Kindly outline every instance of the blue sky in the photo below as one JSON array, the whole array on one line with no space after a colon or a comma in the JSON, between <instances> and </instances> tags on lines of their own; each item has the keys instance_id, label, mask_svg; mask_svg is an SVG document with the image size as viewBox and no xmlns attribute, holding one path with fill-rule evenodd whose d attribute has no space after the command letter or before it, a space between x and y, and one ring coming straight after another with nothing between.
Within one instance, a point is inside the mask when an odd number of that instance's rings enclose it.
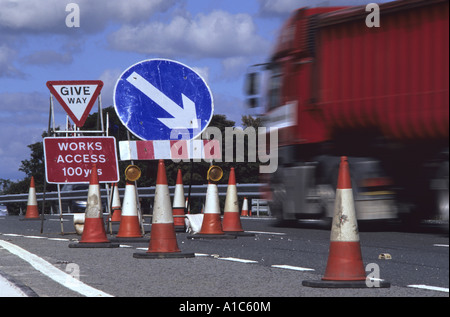
<instances>
[{"instance_id":1,"label":"blue sky","mask_svg":"<svg viewBox=\"0 0 450 317\"><path fill-rule=\"evenodd\" d=\"M339 0L333 1L311 0L92 0L0 0L0 178L16 180L23 179L25 174L18 171L21 161L31 156L27 145L40 141L42 132L47 129L50 94L45 84L51 80L101 80L105 83L102 92L102 103L105 108L113 104L113 88L120 74L131 65L148 58L164 58L176 60L189 66L202 75L209 85L214 97L215 114L224 114L239 124L242 114L253 114L244 106L243 81L247 67L252 64L266 61L281 25L293 9L305 6L366 4L360 0ZM68 28L65 23L66 15L66 5L72 2L78 4L80 11L80 28ZM64 125L66 115L64 109L55 102L56 125Z\"/></svg>"}]
</instances>

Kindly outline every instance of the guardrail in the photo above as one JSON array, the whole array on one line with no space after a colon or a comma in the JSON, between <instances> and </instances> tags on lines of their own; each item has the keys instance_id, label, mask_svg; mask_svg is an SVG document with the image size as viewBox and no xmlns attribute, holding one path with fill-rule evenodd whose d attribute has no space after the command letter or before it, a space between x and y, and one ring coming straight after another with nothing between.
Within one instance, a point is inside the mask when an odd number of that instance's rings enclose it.
<instances>
[{"instance_id":1,"label":"guardrail","mask_svg":"<svg viewBox=\"0 0 450 317\"><path fill-rule=\"evenodd\" d=\"M237 184L238 197L247 197L248 199L259 198L260 194L260 189L264 184ZM85 190L61 191L60 193L62 202L76 200L86 200L88 191L87 189ZM0 204L4 204L7 205L13 203L27 203L28 197L28 193L24 194L0 195ZM155 186L150 187L137 187L139 198L154 198L155 194ZM191 197L204 197L206 194L207 184L203 185L191 185ZM45 195L46 202L58 202L58 192L47 192ZM218 186L219 197L225 197L228 185L220 184ZM106 188L102 188L101 193L102 199L108 200L108 194ZM43 197L43 193L36 193L37 202L42 202ZM187 198L189 190L189 185L184 185L184 193ZM123 198L125 189L123 188L119 188L119 196ZM175 186L169 186L170 195L173 197ZM49 203L50 207L51 208L53 204Z\"/></svg>"}]
</instances>

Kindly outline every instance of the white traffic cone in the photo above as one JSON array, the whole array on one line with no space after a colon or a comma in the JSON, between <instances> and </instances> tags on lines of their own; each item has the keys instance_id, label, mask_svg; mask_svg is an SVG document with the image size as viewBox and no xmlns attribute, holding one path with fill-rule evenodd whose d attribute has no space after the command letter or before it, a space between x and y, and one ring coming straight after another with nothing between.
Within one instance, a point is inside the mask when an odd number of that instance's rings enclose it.
<instances>
[{"instance_id":1,"label":"white traffic cone","mask_svg":"<svg viewBox=\"0 0 450 317\"><path fill-rule=\"evenodd\" d=\"M146 253L134 253L133 258L179 258L194 257L195 253L182 253L178 247L173 220L172 208L170 200L170 196L167 181L164 160L159 160L158 167L158 171L156 184L152 223L150 240L148 249Z\"/></svg>"},{"instance_id":2,"label":"white traffic cone","mask_svg":"<svg viewBox=\"0 0 450 317\"><path fill-rule=\"evenodd\" d=\"M184 189L182 180L182 176L181 169L178 169L176 182L174 194L173 205L174 226L176 231L185 231L186 229L184 215L185 217L185 210L184 203L185 205L184 194Z\"/></svg>"},{"instance_id":3,"label":"white traffic cone","mask_svg":"<svg viewBox=\"0 0 450 317\"><path fill-rule=\"evenodd\" d=\"M377 281L377 285L367 280L362 258L354 201L348 162L347 157L343 156L340 164L338 182L336 192L334 216L332 225L328 260L325 274L321 281L303 281L302 285L306 286L324 288L351 288L390 287L390 283L382 281Z\"/></svg>"},{"instance_id":4,"label":"white traffic cone","mask_svg":"<svg viewBox=\"0 0 450 317\"><path fill-rule=\"evenodd\" d=\"M242 227L240 216L238 200L237 191L235 172L233 166L230 170L230 172L224 209L223 224L222 222L223 231L228 234L234 234L238 236L254 236L254 234L245 232Z\"/></svg>"},{"instance_id":5,"label":"white traffic cone","mask_svg":"<svg viewBox=\"0 0 450 317\"><path fill-rule=\"evenodd\" d=\"M69 244L69 247L74 248L106 248L119 247L119 244L111 243L107 238L104 224L102 206L101 196L96 165L94 163L91 173L90 182L88 191L87 208L86 206L84 227L81 239L78 243L73 243Z\"/></svg>"}]
</instances>

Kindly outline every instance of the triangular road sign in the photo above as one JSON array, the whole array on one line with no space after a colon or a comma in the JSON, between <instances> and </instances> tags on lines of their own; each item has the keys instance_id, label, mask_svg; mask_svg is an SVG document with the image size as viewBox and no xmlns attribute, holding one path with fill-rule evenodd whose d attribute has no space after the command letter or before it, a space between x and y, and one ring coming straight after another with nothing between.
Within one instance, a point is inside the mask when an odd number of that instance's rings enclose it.
<instances>
[{"instance_id":1,"label":"triangular road sign","mask_svg":"<svg viewBox=\"0 0 450 317\"><path fill-rule=\"evenodd\" d=\"M86 80L82 81L48 81L46 84L52 94L66 111L69 116L78 127L82 127L94 104L103 86L103 82L98 80Z\"/></svg>"}]
</instances>

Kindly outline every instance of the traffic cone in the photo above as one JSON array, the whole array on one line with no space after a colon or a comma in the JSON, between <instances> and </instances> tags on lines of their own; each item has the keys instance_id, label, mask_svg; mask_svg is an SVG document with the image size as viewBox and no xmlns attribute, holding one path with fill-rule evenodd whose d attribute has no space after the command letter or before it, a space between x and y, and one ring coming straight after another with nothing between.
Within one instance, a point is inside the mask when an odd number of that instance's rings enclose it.
<instances>
[{"instance_id":1,"label":"traffic cone","mask_svg":"<svg viewBox=\"0 0 450 317\"><path fill-rule=\"evenodd\" d=\"M217 185L209 182L207 188L206 201L203 213L203 217L202 226L198 234L190 235L186 237L190 239L201 238L226 239L235 238L237 236L230 235L226 235L222 229L220 209L218 191Z\"/></svg>"},{"instance_id":2,"label":"traffic cone","mask_svg":"<svg viewBox=\"0 0 450 317\"><path fill-rule=\"evenodd\" d=\"M119 193L118 185L117 183L113 185L114 189L113 190L113 195L112 208L113 214L111 218L111 222L120 222L121 220L121 212L122 214L120 198Z\"/></svg>"},{"instance_id":3,"label":"traffic cone","mask_svg":"<svg viewBox=\"0 0 450 317\"><path fill-rule=\"evenodd\" d=\"M28 197L27 208L25 216L22 220L36 220L40 219L37 202L35 184L34 177L32 176L31 178Z\"/></svg>"},{"instance_id":4,"label":"traffic cone","mask_svg":"<svg viewBox=\"0 0 450 317\"><path fill-rule=\"evenodd\" d=\"M224 233L230 234L234 234L240 236L254 236L254 234L244 232L241 222L238 203L237 189L236 184L235 171L233 167L231 167L230 172L225 203L223 221L222 225Z\"/></svg>"},{"instance_id":5,"label":"traffic cone","mask_svg":"<svg viewBox=\"0 0 450 317\"><path fill-rule=\"evenodd\" d=\"M88 190L87 207L86 206L84 227L81 239L78 243L73 243L69 244L69 247L74 248L106 248L119 247L119 244L114 244L109 241L106 235L105 227L103 219L101 196L96 165L94 164L91 171L90 182Z\"/></svg>"},{"instance_id":6,"label":"traffic cone","mask_svg":"<svg viewBox=\"0 0 450 317\"><path fill-rule=\"evenodd\" d=\"M165 168L164 160L159 160L155 194L151 232L150 240L148 249L146 253L134 253L133 258L164 258L168 257L172 258L177 257L183 258L190 257L194 257L195 253L182 253L178 247L176 237L173 219L172 209Z\"/></svg>"},{"instance_id":7,"label":"traffic cone","mask_svg":"<svg viewBox=\"0 0 450 317\"><path fill-rule=\"evenodd\" d=\"M373 283L366 283L366 276L365 269L363 264L356 216L348 162L347 157L343 156L340 164L338 181L336 193L334 214L331 232L329 253L327 265L325 273L321 281L302 281L304 286L328 288L360 288L373 287ZM388 287L391 285L383 281L378 287Z\"/></svg>"},{"instance_id":8,"label":"traffic cone","mask_svg":"<svg viewBox=\"0 0 450 317\"><path fill-rule=\"evenodd\" d=\"M242 207L241 216L245 216L245 217L249 216L248 209L248 201L246 197L244 197L243 205Z\"/></svg>"},{"instance_id":9,"label":"traffic cone","mask_svg":"<svg viewBox=\"0 0 450 317\"><path fill-rule=\"evenodd\" d=\"M148 238L143 238L143 234L140 225L136 197L136 188L134 182L127 181L126 184L123 203L123 207L121 215L121 219L119 229L115 239L111 241L132 242L148 241Z\"/></svg>"},{"instance_id":10,"label":"traffic cone","mask_svg":"<svg viewBox=\"0 0 450 317\"><path fill-rule=\"evenodd\" d=\"M177 178L175 188L173 203L173 216L179 216L174 218L174 226L176 231L184 231L186 230L184 217L185 213L184 200L184 190L183 186L181 169L178 169Z\"/></svg>"}]
</instances>

